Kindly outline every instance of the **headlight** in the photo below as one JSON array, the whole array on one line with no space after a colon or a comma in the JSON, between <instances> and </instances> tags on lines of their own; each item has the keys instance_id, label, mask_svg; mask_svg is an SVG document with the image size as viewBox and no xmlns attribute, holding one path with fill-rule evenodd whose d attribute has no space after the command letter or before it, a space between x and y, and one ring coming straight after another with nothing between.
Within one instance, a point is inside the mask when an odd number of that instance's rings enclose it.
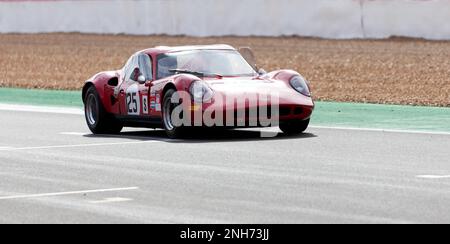
<instances>
[{"instance_id":1,"label":"headlight","mask_svg":"<svg viewBox=\"0 0 450 244\"><path fill-rule=\"evenodd\" d=\"M213 92L204 82L200 81L193 81L189 89L189 91L191 94L195 103L201 103L210 100L213 96Z\"/></svg>"},{"instance_id":2,"label":"headlight","mask_svg":"<svg viewBox=\"0 0 450 244\"><path fill-rule=\"evenodd\" d=\"M311 95L307 82L303 77L297 75L293 77L292 77L290 81L290 85L297 91L302 94L306 96L311 96Z\"/></svg>"}]
</instances>

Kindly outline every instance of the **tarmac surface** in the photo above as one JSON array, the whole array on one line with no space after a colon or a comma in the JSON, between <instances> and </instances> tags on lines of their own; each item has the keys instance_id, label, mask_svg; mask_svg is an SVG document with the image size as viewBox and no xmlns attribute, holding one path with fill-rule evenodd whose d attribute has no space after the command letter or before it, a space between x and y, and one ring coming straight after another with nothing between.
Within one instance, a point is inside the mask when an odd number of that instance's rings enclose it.
<instances>
[{"instance_id":1,"label":"tarmac surface","mask_svg":"<svg viewBox=\"0 0 450 244\"><path fill-rule=\"evenodd\" d=\"M287 137L280 134L276 137L261 138L260 130L236 130L183 140L168 140L162 130L127 129L120 135L94 136L87 130L83 115L60 111L0 110L0 223L450 223L450 134L379 131L311 127L304 135Z\"/></svg>"}]
</instances>

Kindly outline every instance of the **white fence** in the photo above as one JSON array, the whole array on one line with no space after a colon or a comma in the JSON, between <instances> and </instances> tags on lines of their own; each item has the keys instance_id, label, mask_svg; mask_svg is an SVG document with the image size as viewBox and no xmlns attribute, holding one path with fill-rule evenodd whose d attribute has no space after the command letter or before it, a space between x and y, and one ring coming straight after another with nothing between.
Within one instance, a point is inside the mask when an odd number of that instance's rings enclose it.
<instances>
[{"instance_id":1,"label":"white fence","mask_svg":"<svg viewBox=\"0 0 450 244\"><path fill-rule=\"evenodd\" d=\"M420 37L430 39L450 39L450 0L81 0L25 1L21 0L11 1L0 0L0 33L76 32L93 33L161 34L177 35L212 36L234 35L245 36L251 35L268 36L293 35L332 38L383 38L394 36Z\"/></svg>"}]
</instances>

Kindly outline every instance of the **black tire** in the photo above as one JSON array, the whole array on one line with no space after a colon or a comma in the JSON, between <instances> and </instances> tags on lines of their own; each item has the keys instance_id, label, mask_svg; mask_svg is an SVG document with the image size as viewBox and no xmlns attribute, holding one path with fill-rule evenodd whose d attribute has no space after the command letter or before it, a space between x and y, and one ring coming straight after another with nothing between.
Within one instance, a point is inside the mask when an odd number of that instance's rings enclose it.
<instances>
[{"instance_id":1,"label":"black tire","mask_svg":"<svg viewBox=\"0 0 450 244\"><path fill-rule=\"evenodd\" d=\"M120 133L124 126L112 116L113 115L108 114L104 108L98 93L96 89L93 86L88 89L84 98L85 118L88 126L92 133L97 134L115 134Z\"/></svg>"},{"instance_id":2,"label":"black tire","mask_svg":"<svg viewBox=\"0 0 450 244\"><path fill-rule=\"evenodd\" d=\"M281 131L288 135L294 135L299 134L305 131L308 127L310 120L311 119L306 119L308 120L299 120L283 122L280 123L279 127Z\"/></svg>"},{"instance_id":3,"label":"black tire","mask_svg":"<svg viewBox=\"0 0 450 244\"><path fill-rule=\"evenodd\" d=\"M187 135L186 130L186 128L182 126L176 126L173 124L172 117L171 115L174 108L180 104L172 103L172 100L171 102L172 97L176 91L172 89L169 89L165 94L163 99L162 110L162 117L163 129L164 127L166 133L169 138L173 139L185 137Z\"/></svg>"}]
</instances>

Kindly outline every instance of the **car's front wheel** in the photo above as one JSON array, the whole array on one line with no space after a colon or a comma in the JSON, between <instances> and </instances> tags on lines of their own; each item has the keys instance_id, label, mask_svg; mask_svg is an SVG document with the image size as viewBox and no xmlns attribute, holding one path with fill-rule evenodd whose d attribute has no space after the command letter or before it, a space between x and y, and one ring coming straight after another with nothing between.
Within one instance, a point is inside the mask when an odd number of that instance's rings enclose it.
<instances>
[{"instance_id":1,"label":"car's front wheel","mask_svg":"<svg viewBox=\"0 0 450 244\"><path fill-rule=\"evenodd\" d=\"M281 131L288 135L292 135L299 134L303 132L307 129L309 125L310 119L306 119L308 120L296 120L292 121L280 122L280 123L279 127Z\"/></svg>"},{"instance_id":2,"label":"car's front wheel","mask_svg":"<svg viewBox=\"0 0 450 244\"><path fill-rule=\"evenodd\" d=\"M111 115L106 112L101 101L97 91L96 91L95 87L90 87L86 93L84 100L85 114L86 121L88 126L92 133L97 134L113 134L120 133L124 126Z\"/></svg>"},{"instance_id":3,"label":"car's front wheel","mask_svg":"<svg viewBox=\"0 0 450 244\"><path fill-rule=\"evenodd\" d=\"M175 118L172 117L174 109L181 104L177 103L173 103L172 98L176 92L175 90L171 89L165 93L163 100L162 115L163 113L163 125L167 135L169 138L174 139L182 137L186 134L185 129L182 125L177 125L180 123L175 123Z\"/></svg>"}]
</instances>

